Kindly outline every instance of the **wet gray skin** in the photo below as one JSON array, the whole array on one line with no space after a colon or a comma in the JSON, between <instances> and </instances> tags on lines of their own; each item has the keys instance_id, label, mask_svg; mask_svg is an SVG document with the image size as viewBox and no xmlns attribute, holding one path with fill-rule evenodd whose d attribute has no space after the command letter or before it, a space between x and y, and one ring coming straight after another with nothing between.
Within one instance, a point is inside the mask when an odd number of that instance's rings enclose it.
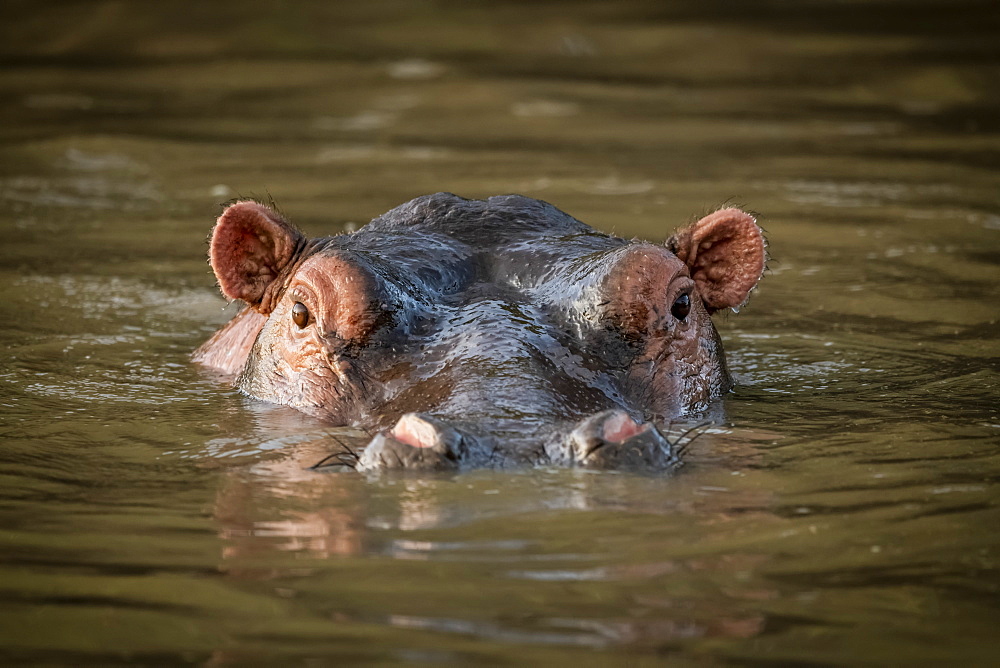
<instances>
[{"instance_id":1,"label":"wet gray skin","mask_svg":"<svg viewBox=\"0 0 1000 668\"><path fill-rule=\"evenodd\" d=\"M603 468L665 468L676 464L676 451L655 424L703 407L732 387L711 313L743 303L764 269L764 240L752 216L736 209L722 209L675 233L664 246L602 234L546 203L516 195L478 201L441 193L416 199L380 216L354 234L308 240L273 210L253 201L236 202L223 213L213 231L210 259L223 294L249 305L194 354L198 362L236 376L235 387L250 397L292 406L338 425L358 425L375 435L354 463L359 470L406 468L428 470L546 463Z\"/></svg>"}]
</instances>

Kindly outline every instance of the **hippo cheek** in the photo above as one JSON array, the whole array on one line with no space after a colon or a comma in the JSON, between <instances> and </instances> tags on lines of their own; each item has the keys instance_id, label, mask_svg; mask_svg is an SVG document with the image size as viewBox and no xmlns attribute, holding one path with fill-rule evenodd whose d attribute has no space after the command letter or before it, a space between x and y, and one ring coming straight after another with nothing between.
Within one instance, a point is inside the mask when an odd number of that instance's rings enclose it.
<instances>
[{"instance_id":1,"label":"hippo cheek","mask_svg":"<svg viewBox=\"0 0 1000 668\"><path fill-rule=\"evenodd\" d=\"M340 397L340 381L336 354L331 354L324 342L313 333L291 333L281 320L282 311L279 307L272 315L272 319L258 337L246 366L237 381L237 387L251 397L300 408L319 408L331 404Z\"/></svg>"},{"instance_id":2,"label":"hippo cheek","mask_svg":"<svg viewBox=\"0 0 1000 668\"><path fill-rule=\"evenodd\" d=\"M720 367L714 327L685 264L665 249L646 245L638 245L630 248L619 258L601 286L606 296L604 319L630 342L634 353L625 376L625 390L637 403L652 414L668 417L705 404L719 384Z\"/></svg>"},{"instance_id":3,"label":"hippo cheek","mask_svg":"<svg viewBox=\"0 0 1000 668\"><path fill-rule=\"evenodd\" d=\"M287 392L284 403L300 402L296 405L319 408L324 407L335 407L343 400L346 377L345 371L350 367L346 361L340 359L336 352L331 352L325 342L311 338L296 348L287 348L283 350L277 366Z\"/></svg>"},{"instance_id":4,"label":"hippo cheek","mask_svg":"<svg viewBox=\"0 0 1000 668\"><path fill-rule=\"evenodd\" d=\"M720 360L722 353L714 327L701 305L697 303L697 310L688 317L692 321L685 326L652 335L643 342L641 351L629 368L627 382L632 394L642 394L645 399L643 403L652 414L666 417L692 410L702 410L711 398L729 389L730 383L729 376Z\"/></svg>"},{"instance_id":5,"label":"hippo cheek","mask_svg":"<svg viewBox=\"0 0 1000 668\"><path fill-rule=\"evenodd\" d=\"M250 396L303 409L339 424L347 424L356 419L362 402L377 403L382 396L361 358L376 345L371 338L392 322L392 312L377 280L359 261L344 254L318 254L303 261L278 300L257 340L238 386Z\"/></svg>"}]
</instances>

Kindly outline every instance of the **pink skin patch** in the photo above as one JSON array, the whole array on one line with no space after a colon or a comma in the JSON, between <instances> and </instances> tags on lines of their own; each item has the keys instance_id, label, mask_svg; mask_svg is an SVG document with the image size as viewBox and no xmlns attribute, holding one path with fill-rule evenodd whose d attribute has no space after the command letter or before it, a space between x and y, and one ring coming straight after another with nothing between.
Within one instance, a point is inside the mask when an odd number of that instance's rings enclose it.
<instances>
[{"instance_id":1,"label":"pink skin patch","mask_svg":"<svg viewBox=\"0 0 1000 668\"><path fill-rule=\"evenodd\" d=\"M437 431L434 426L423 420L416 413L408 413L401 417L391 431L391 437L400 442L418 448L433 448L437 442Z\"/></svg>"},{"instance_id":2,"label":"pink skin patch","mask_svg":"<svg viewBox=\"0 0 1000 668\"><path fill-rule=\"evenodd\" d=\"M620 444L629 439L639 434L644 433L650 429L651 425L648 423L639 424L623 412L617 412L606 420L602 426L602 438L606 441Z\"/></svg>"}]
</instances>

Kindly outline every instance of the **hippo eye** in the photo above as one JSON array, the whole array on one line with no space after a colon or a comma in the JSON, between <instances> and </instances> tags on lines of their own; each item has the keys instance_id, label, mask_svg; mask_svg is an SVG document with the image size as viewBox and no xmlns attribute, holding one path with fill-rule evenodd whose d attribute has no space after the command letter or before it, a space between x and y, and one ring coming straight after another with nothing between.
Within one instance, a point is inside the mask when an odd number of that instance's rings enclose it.
<instances>
[{"instance_id":1,"label":"hippo eye","mask_svg":"<svg viewBox=\"0 0 1000 668\"><path fill-rule=\"evenodd\" d=\"M685 319L690 312L691 306L690 296L687 294L682 294L676 299L671 308L671 313L677 320L682 321Z\"/></svg>"},{"instance_id":2,"label":"hippo eye","mask_svg":"<svg viewBox=\"0 0 1000 668\"><path fill-rule=\"evenodd\" d=\"M300 302L296 302L293 306L291 310L293 322L301 329L306 327L309 322L309 312L306 306Z\"/></svg>"}]
</instances>

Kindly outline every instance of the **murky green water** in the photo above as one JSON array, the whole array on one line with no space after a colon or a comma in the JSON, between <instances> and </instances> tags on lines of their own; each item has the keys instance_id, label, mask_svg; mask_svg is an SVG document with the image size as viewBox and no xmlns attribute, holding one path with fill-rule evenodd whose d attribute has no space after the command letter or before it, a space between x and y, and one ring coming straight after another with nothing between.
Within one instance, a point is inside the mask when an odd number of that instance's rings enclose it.
<instances>
[{"instance_id":1,"label":"murky green water","mask_svg":"<svg viewBox=\"0 0 1000 668\"><path fill-rule=\"evenodd\" d=\"M605 3L11 2L0 30L0 651L4 664L302 663L635 665L656 664L990 664L1000 659L1000 334L1000 16L990 2L761 2L682 1ZM672 478L572 471L475 472L444 478L319 475L302 470L324 455L329 428L296 412L247 401L188 361L188 353L229 317L205 261L205 239L219 203L238 195L270 195L312 235L350 228L414 196L441 189L475 198L510 191L539 197L602 229L660 240L675 226L728 200L760 211L771 242L770 272L747 309L719 320L741 387L720 404L724 420L694 443L686 468Z\"/></svg>"}]
</instances>

